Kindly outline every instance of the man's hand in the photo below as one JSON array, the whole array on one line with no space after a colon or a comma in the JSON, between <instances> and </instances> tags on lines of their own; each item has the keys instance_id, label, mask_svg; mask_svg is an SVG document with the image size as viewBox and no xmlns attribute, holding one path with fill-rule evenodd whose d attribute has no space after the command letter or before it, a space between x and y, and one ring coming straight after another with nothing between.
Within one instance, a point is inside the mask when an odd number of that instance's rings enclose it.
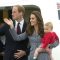
<instances>
[{"instance_id":1,"label":"man's hand","mask_svg":"<svg viewBox=\"0 0 60 60\"><path fill-rule=\"evenodd\" d=\"M22 50L18 50L16 51L18 52L14 53L14 57L18 59L24 56L25 54L26 56L26 52Z\"/></svg>"}]
</instances>

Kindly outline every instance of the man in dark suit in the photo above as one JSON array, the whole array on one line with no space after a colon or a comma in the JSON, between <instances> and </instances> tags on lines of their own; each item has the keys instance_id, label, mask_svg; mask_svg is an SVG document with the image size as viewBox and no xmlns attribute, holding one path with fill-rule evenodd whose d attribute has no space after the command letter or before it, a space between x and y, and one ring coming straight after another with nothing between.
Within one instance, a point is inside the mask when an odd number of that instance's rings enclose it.
<instances>
[{"instance_id":1,"label":"man in dark suit","mask_svg":"<svg viewBox=\"0 0 60 60\"><path fill-rule=\"evenodd\" d=\"M13 40L12 36L11 35L9 31L9 26L6 23L0 28L0 35L4 35L5 34L6 37L6 43L5 43L6 45L5 45L5 51L4 52L6 53L4 54L3 60L27 60L28 57L27 55L28 55L29 52L29 50L27 46L28 46L28 42L29 42L28 37L27 40L23 40L23 41L18 42ZM14 22L15 30L16 30L17 34L20 34L22 33L25 32L27 24L26 24L26 22L24 21L23 17L25 10L23 6L19 6L19 5L13 6L13 8L12 8L12 18ZM18 28L18 27L20 27ZM19 25L19 26L18 26ZM22 37L23 38L23 37Z\"/></svg>"}]
</instances>

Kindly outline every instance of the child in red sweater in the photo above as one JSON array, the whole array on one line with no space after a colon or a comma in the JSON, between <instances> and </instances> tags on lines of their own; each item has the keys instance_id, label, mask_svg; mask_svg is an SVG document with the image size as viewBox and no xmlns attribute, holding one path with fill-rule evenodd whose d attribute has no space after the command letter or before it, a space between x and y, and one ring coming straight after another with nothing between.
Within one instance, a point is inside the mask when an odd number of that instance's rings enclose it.
<instances>
[{"instance_id":1,"label":"child in red sweater","mask_svg":"<svg viewBox=\"0 0 60 60\"><path fill-rule=\"evenodd\" d=\"M42 41L41 45L37 48L36 48L33 59L37 59L38 54L43 51L47 51L49 54L52 60L51 52L48 51L49 47L48 49L49 45L54 44L57 40L59 43L59 39L55 32L52 32L53 26L54 25L50 22L47 22L44 27L44 31L45 33L42 39Z\"/></svg>"}]
</instances>

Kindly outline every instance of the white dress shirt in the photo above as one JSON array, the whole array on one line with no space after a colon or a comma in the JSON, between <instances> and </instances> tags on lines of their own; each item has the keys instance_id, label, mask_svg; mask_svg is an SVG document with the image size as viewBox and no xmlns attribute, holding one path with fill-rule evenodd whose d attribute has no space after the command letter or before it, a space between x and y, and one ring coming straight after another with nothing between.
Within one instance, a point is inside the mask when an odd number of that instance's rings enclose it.
<instances>
[{"instance_id":1,"label":"white dress shirt","mask_svg":"<svg viewBox=\"0 0 60 60\"><path fill-rule=\"evenodd\" d=\"M21 31L22 32L24 21L24 19L22 19L19 23L21 24L19 24ZM18 23L15 19L15 29L17 32L17 25Z\"/></svg>"}]
</instances>

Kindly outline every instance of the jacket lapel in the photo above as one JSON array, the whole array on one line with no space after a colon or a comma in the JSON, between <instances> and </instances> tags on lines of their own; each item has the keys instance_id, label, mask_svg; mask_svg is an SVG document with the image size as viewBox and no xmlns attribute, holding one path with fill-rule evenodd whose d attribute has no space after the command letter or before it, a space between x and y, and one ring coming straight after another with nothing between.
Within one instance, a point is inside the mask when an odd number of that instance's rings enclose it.
<instances>
[{"instance_id":1,"label":"jacket lapel","mask_svg":"<svg viewBox=\"0 0 60 60\"><path fill-rule=\"evenodd\" d=\"M13 21L13 24L15 28L15 23L17 22Z\"/></svg>"},{"instance_id":2,"label":"jacket lapel","mask_svg":"<svg viewBox=\"0 0 60 60\"><path fill-rule=\"evenodd\" d=\"M24 20L23 28L22 29L22 33L25 32L27 25L27 24Z\"/></svg>"}]
</instances>

